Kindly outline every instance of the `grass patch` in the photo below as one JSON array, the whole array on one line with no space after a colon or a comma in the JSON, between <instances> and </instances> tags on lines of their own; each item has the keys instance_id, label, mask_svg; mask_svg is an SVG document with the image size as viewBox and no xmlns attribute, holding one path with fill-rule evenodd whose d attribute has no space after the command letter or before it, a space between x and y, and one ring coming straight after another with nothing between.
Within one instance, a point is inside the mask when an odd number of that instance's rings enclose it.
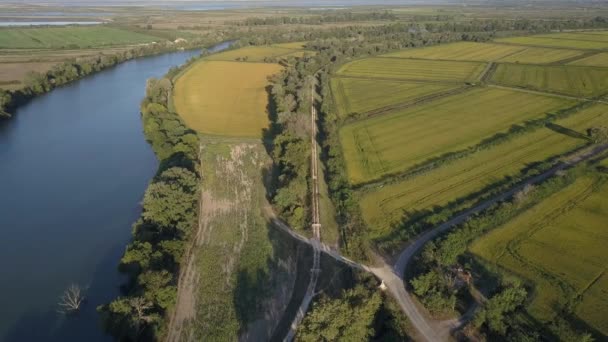
<instances>
[{"instance_id":1,"label":"grass patch","mask_svg":"<svg viewBox=\"0 0 608 342\"><path fill-rule=\"evenodd\" d=\"M585 66L608 67L608 53L599 53L594 55L581 59L569 63L570 65Z\"/></svg>"},{"instance_id":2,"label":"grass patch","mask_svg":"<svg viewBox=\"0 0 608 342\"><path fill-rule=\"evenodd\" d=\"M497 67L496 71L493 75L492 80L497 83L507 85L560 93L577 96L596 96L608 92L608 69L587 67L565 66L542 66L528 65L502 64Z\"/></svg>"},{"instance_id":3,"label":"grass patch","mask_svg":"<svg viewBox=\"0 0 608 342\"><path fill-rule=\"evenodd\" d=\"M506 224L474 242L470 249L474 254L526 279L534 286L534 295L527 309L531 316L542 322L546 322L563 315L561 310L574 311L580 319L604 334L608 334L608 322L605 309L608 305L608 300L605 294L608 289L604 276L606 272L606 265L604 261L608 256L605 246L608 241L608 233L605 228L608 220L608 202L604 201L608 193L608 183L591 176L584 176L563 190L551 196Z\"/></svg>"},{"instance_id":4,"label":"grass patch","mask_svg":"<svg viewBox=\"0 0 608 342\"><path fill-rule=\"evenodd\" d=\"M376 109L393 105L409 101L438 92L455 89L457 85L432 84L401 81L391 81L364 79L346 78L336 77L331 79L331 88L340 117L346 117L352 114L363 113Z\"/></svg>"},{"instance_id":5,"label":"grass patch","mask_svg":"<svg viewBox=\"0 0 608 342\"><path fill-rule=\"evenodd\" d=\"M133 44L150 43L160 38L143 34L115 28L102 26L93 26L91 27L56 27L34 28L12 28L0 29L0 48L11 49L40 48L81 48Z\"/></svg>"},{"instance_id":6,"label":"grass patch","mask_svg":"<svg viewBox=\"0 0 608 342\"><path fill-rule=\"evenodd\" d=\"M507 142L488 149L482 150L468 157L454 161L422 174L363 193L360 202L361 210L365 221L371 229L373 238L383 238L399 228L399 223L421 212L444 206L454 200L474 194L503 179L516 176L527 167L535 163L572 150L585 145L587 140L561 134L548 128L542 129L516 137ZM596 105L555 123L571 130L584 133L585 129L591 126L608 124L608 105Z\"/></svg>"},{"instance_id":7,"label":"grass patch","mask_svg":"<svg viewBox=\"0 0 608 342\"><path fill-rule=\"evenodd\" d=\"M359 77L366 78L380 78L431 81L440 81L457 82L476 81L485 67L485 63L452 61L452 62L441 61L406 59L396 58L368 58L353 61L342 66L337 72L338 75Z\"/></svg>"},{"instance_id":8,"label":"grass patch","mask_svg":"<svg viewBox=\"0 0 608 342\"><path fill-rule=\"evenodd\" d=\"M252 63L240 63L221 61L202 61L194 65L179 78L175 86L174 97L174 105L176 110L190 127L202 133L215 135L253 137L261 137L263 129L267 128L269 123L267 110L268 98L266 88L269 84L267 77L280 71L282 67L276 64Z\"/></svg>"},{"instance_id":9,"label":"grass patch","mask_svg":"<svg viewBox=\"0 0 608 342\"><path fill-rule=\"evenodd\" d=\"M291 48L285 48L274 46L252 46L223 52L211 55L204 59L215 61L238 61L259 62L263 62L265 58L279 57L296 53L298 52Z\"/></svg>"},{"instance_id":10,"label":"grass patch","mask_svg":"<svg viewBox=\"0 0 608 342\"><path fill-rule=\"evenodd\" d=\"M499 62L530 64L543 64L552 63L582 55L584 52L579 50L557 49L533 47L527 47L520 51L500 59Z\"/></svg>"},{"instance_id":11,"label":"grass patch","mask_svg":"<svg viewBox=\"0 0 608 342\"><path fill-rule=\"evenodd\" d=\"M467 61L479 61L483 62L494 61L514 53L524 50L524 48L515 46L469 42L459 42L449 44L413 49L409 49L388 54L383 56L390 57L432 59Z\"/></svg>"},{"instance_id":12,"label":"grass patch","mask_svg":"<svg viewBox=\"0 0 608 342\"><path fill-rule=\"evenodd\" d=\"M539 46L544 47L554 47L578 49L604 49L608 48L608 42L589 40L581 40L561 38L559 33L553 35L518 37L514 37L497 39L496 42L525 45Z\"/></svg>"},{"instance_id":13,"label":"grass patch","mask_svg":"<svg viewBox=\"0 0 608 342\"><path fill-rule=\"evenodd\" d=\"M463 149L497 133L508 130L510 126L531 119L542 117L546 113L574 105L573 101L507 90L482 88L438 100L427 104L353 123L340 128L340 138L346 162L349 179L353 184L365 182L406 170L429 159L449 152Z\"/></svg>"},{"instance_id":14,"label":"grass patch","mask_svg":"<svg viewBox=\"0 0 608 342\"><path fill-rule=\"evenodd\" d=\"M274 294L275 286L287 286L289 281L276 279L289 273L282 268L284 264L280 245L272 237L273 232L262 214L262 204L265 200L265 189L260 171L261 165L268 164L269 159L261 143L239 143L207 139L202 150L201 162L202 174L202 198L200 218L202 230L196 238L194 279L184 279L193 282L195 299L192 315L181 331L181 339L191 338L195 340L235 340L248 325L269 313L269 309L265 307L266 299Z\"/></svg>"}]
</instances>

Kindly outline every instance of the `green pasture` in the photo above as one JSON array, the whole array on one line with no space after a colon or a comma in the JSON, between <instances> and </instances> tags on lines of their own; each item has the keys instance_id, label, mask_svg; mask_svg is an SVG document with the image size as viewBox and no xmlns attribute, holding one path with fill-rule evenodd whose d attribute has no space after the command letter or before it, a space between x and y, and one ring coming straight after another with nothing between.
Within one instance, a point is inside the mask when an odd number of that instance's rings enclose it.
<instances>
[{"instance_id":1,"label":"green pasture","mask_svg":"<svg viewBox=\"0 0 608 342\"><path fill-rule=\"evenodd\" d=\"M33 28L4 28L0 29L0 49L35 49L39 48L44 49L52 48L56 49L65 48L81 48L124 45L148 43L159 40L161 38L111 27L99 26L91 26L89 27L55 27Z\"/></svg>"},{"instance_id":2,"label":"green pasture","mask_svg":"<svg viewBox=\"0 0 608 342\"><path fill-rule=\"evenodd\" d=\"M344 78L336 77L331 79L331 88L339 115L344 118L350 114L358 113L361 114L372 110L386 107L414 100L421 97L430 95L435 93L457 88L457 85L425 83L416 82L362 79L354 78Z\"/></svg>"},{"instance_id":3,"label":"green pasture","mask_svg":"<svg viewBox=\"0 0 608 342\"><path fill-rule=\"evenodd\" d=\"M608 53L598 53L588 57L577 60L570 63L569 62L570 65L585 66L608 67Z\"/></svg>"},{"instance_id":4,"label":"green pasture","mask_svg":"<svg viewBox=\"0 0 608 342\"><path fill-rule=\"evenodd\" d=\"M604 334L608 334L608 296L608 283L606 279L606 262L608 255L608 232L605 227L608 220L608 183L591 176L587 176L580 179L570 186L546 199L509 222L474 242L470 249L474 254L500 267L525 279L534 286L533 297L527 308L532 317L542 322L547 322L557 315L563 316L562 310L572 311L582 321Z\"/></svg>"},{"instance_id":5,"label":"green pasture","mask_svg":"<svg viewBox=\"0 0 608 342\"><path fill-rule=\"evenodd\" d=\"M557 62L582 55L585 52L580 50L558 49L533 47L527 47L517 52L500 59L499 62L517 63L528 64L544 64Z\"/></svg>"},{"instance_id":6,"label":"green pasture","mask_svg":"<svg viewBox=\"0 0 608 342\"><path fill-rule=\"evenodd\" d=\"M341 128L340 138L346 162L349 180L354 184L370 181L388 175L404 171L431 158L440 156L446 153L461 150L478 143L485 138L507 130L513 125L532 119L543 117L546 113L572 106L574 101L515 91L489 88L479 88L460 94L440 99L426 104L352 123Z\"/></svg>"},{"instance_id":7,"label":"green pasture","mask_svg":"<svg viewBox=\"0 0 608 342\"><path fill-rule=\"evenodd\" d=\"M558 36L560 34L555 34L550 37L548 36L541 37L537 36L515 37L497 39L496 42L520 45L528 45L546 47L555 47L577 49L608 49L608 42L592 40L585 40L565 39Z\"/></svg>"},{"instance_id":8,"label":"green pasture","mask_svg":"<svg viewBox=\"0 0 608 342\"><path fill-rule=\"evenodd\" d=\"M408 49L383 55L387 57L412 58L429 59L467 61L482 61L480 62L494 61L526 49L525 48L516 46L470 42L459 42L420 48Z\"/></svg>"},{"instance_id":9,"label":"green pasture","mask_svg":"<svg viewBox=\"0 0 608 342\"><path fill-rule=\"evenodd\" d=\"M423 174L394 183L390 183L362 194L360 204L364 220L372 230L372 236L376 238L385 236L393 231L392 227L413 213L443 206L454 200L474 194L506 177L516 176L528 165L570 151L587 144L587 140L565 130L560 131L548 128L543 128L536 131L516 137L504 143L491 148L479 151L470 156L448 163ZM559 120L555 124L584 135L587 128L600 125L608 125L608 106L598 104L581 111L567 118Z\"/></svg>"},{"instance_id":10,"label":"green pasture","mask_svg":"<svg viewBox=\"0 0 608 342\"><path fill-rule=\"evenodd\" d=\"M391 58L377 57L379 58L367 58L353 61L342 66L337 72L338 75L365 78L396 79L429 81L462 82L476 82L485 67L485 63L472 62L420 60L413 59Z\"/></svg>"},{"instance_id":11,"label":"green pasture","mask_svg":"<svg viewBox=\"0 0 608 342\"><path fill-rule=\"evenodd\" d=\"M503 85L527 88L535 90L547 91L565 94L575 96L595 96L608 93L608 69L600 68L572 66L543 66L508 64L501 64L497 68L491 80Z\"/></svg>"}]
</instances>

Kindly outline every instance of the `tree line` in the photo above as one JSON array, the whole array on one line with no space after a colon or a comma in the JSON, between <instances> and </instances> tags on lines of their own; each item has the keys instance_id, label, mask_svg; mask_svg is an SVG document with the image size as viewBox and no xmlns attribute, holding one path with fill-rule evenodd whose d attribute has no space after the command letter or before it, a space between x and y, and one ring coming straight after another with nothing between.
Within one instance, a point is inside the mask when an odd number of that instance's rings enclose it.
<instances>
[{"instance_id":1,"label":"tree line","mask_svg":"<svg viewBox=\"0 0 608 342\"><path fill-rule=\"evenodd\" d=\"M157 173L146 190L142 203L142 213L132 228L133 240L126 248L118 269L129 277L123 288L122 295L109 303L98 307L105 330L117 339L123 341L158 340L165 332L168 313L175 304L180 266L184 260L192 233L197 223L199 189L200 183L198 165L199 140L197 134L186 126L178 115L168 109L170 94L173 86L170 78L148 80L146 96L141 105L141 111L145 135L160 162ZM174 68L168 74L173 76L180 71Z\"/></svg>"},{"instance_id":2,"label":"tree line","mask_svg":"<svg viewBox=\"0 0 608 342\"><path fill-rule=\"evenodd\" d=\"M279 25L293 25L297 24L304 25L318 25L326 23L351 22L364 21L392 21L398 19L397 16L389 11L377 11L362 13L357 13L349 11L344 12L328 13L323 15L303 16L292 16L268 17L262 18L252 17L239 21L228 21L226 24L237 26L263 26L270 25L274 26Z\"/></svg>"},{"instance_id":3,"label":"tree line","mask_svg":"<svg viewBox=\"0 0 608 342\"><path fill-rule=\"evenodd\" d=\"M139 46L129 50L109 55L104 54L89 58L84 58L74 59L55 65L48 72L32 72L28 73L24 81L24 87L20 89L12 91L0 89L0 119L10 118L17 107L42 94L49 92L54 89L118 64L136 58L163 53L180 49L194 48L223 41L225 37L210 36L181 43L164 42Z\"/></svg>"}]
</instances>

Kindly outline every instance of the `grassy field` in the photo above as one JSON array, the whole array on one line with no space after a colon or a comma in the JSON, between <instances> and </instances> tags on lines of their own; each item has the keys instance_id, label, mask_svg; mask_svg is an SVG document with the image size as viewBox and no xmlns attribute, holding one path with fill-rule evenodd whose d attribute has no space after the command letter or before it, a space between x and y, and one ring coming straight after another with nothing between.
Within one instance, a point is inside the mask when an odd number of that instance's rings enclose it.
<instances>
[{"instance_id":1,"label":"grassy field","mask_svg":"<svg viewBox=\"0 0 608 342\"><path fill-rule=\"evenodd\" d=\"M560 61L582 55L584 52L580 50L557 49L534 47L525 47L523 50L500 59L499 62L530 64L543 64L552 63Z\"/></svg>"},{"instance_id":2,"label":"grassy field","mask_svg":"<svg viewBox=\"0 0 608 342\"><path fill-rule=\"evenodd\" d=\"M296 53L302 53L290 48L285 48L273 46L254 46L252 47L247 47L223 52L211 55L205 59L209 60L220 61L234 61L263 62L266 57L279 57Z\"/></svg>"},{"instance_id":3,"label":"grassy field","mask_svg":"<svg viewBox=\"0 0 608 342\"><path fill-rule=\"evenodd\" d=\"M492 78L494 82L505 85L529 88L537 90L543 90L577 96L595 96L608 93L608 69L588 67L566 66L539 66L529 65L501 64L497 68Z\"/></svg>"},{"instance_id":4,"label":"grassy field","mask_svg":"<svg viewBox=\"0 0 608 342\"><path fill-rule=\"evenodd\" d=\"M454 200L478 192L484 188L506 177L515 176L528 165L572 150L586 144L586 140L562 134L548 128L543 128L534 132L523 135L495 147L477 152L469 157L457 160L425 173L408 179L363 193L360 204L363 216L368 226L372 228L374 238L384 237L393 231L393 225L403 220L403 216L445 205ZM559 125L583 134L587 128L599 125L608 125L608 105L595 105L565 119L557 121Z\"/></svg>"},{"instance_id":5,"label":"grassy field","mask_svg":"<svg viewBox=\"0 0 608 342\"><path fill-rule=\"evenodd\" d=\"M434 46L421 48L409 49L404 50L388 54L383 56L390 57L432 59L447 60L470 61L480 61L484 62L497 60L526 49L522 47L505 45L468 42L458 42L454 43Z\"/></svg>"},{"instance_id":6,"label":"grassy field","mask_svg":"<svg viewBox=\"0 0 608 342\"><path fill-rule=\"evenodd\" d=\"M190 68L177 81L174 92L174 103L176 111L181 115L189 126L201 133L216 135L251 137L261 137L263 129L267 128L269 123L267 110L268 96L265 88L269 85L267 77L282 70L278 64L252 63L242 63L222 61L201 61Z\"/></svg>"},{"instance_id":7,"label":"grassy field","mask_svg":"<svg viewBox=\"0 0 608 342\"><path fill-rule=\"evenodd\" d=\"M243 333L248 333L253 340L268 340L289 300L289 294L295 278L295 244L292 240L279 237L274 229L269 226L263 213L266 192L259 169L270 162L262 143L231 142L206 138L201 155L202 185L200 222L201 230L195 239L193 264L185 278L181 281L183 288L180 299L184 299L176 324L180 329L173 340L222 341L235 341Z\"/></svg>"},{"instance_id":8,"label":"grassy field","mask_svg":"<svg viewBox=\"0 0 608 342\"><path fill-rule=\"evenodd\" d=\"M413 100L420 97L447 90L456 88L456 85L450 85L423 83L402 81L392 81L334 77L331 81L331 87L340 117L345 117L353 113L364 113L368 111L401 103Z\"/></svg>"},{"instance_id":9,"label":"grassy field","mask_svg":"<svg viewBox=\"0 0 608 342\"><path fill-rule=\"evenodd\" d=\"M559 310L573 311L578 318L602 333L608 335L608 320L606 316L608 305L608 283L606 278L608 251L605 247L608 242L608 232L605 227L608 220L608 182L599 180L595 177L589 176L581 178L565 189L551 196L506 224L474 242L470 249L476 255L484 259L524 278L534 285L534 296L527 308L531 316L545 323L557 315L564 316Z\"/></svg>"},{"instance_id":10,"label":"grassy field","mask_svg":"<svg viewBox=\"0 0 608 342\"><path fill-rule=\"evenodd\" d=\"M574 61L570 63L571 65L586 66L608 67L608 53L599 53L585 58Z\"/></svg>"},{"instance_id":11,"label":"grassy field","mask_svg":"<svg viewBox=\"0 0 608 342\"><path fill-rule=\"evenodd\" d=\"M340 75L367 78L407 79L414 80L431 81L472 82L476 81L484 69L485 63L469 62L453 62L391 58L367 58L348 63L342 66L336 74Z\"/></svg>"},{"instance_id":12,"label":"grassy field","mask_svg":"<svg viewBox=\"0 0 608 342\"><path fill-rule=\"evenodd\" d=\"M430 103L357 122L341 127L340 138L347 165L349 180L355 184L372 180L390 174L406 170L431 158L469 147L494 134L508 130L510 126L531 119L542 117L548 112L571 106L574 102L562 99L500 89L480 88L454 96L446 97Z\"/></svg>"},{"instance_id":13,"label":"grassy field","mask_svg":"<svg viewBox=\"0 0 608 342\"><path fill-rule=\"evenodd\" d=\"M589 40L584 40L564 39L559 37L559 34L555 34L550 37L546 36L542 37L537 36L517 37L505 38L497 39L496 42L507 43L521 45L528 45L546 47L555 47L577 49L608 49L608 42Z\"/></svg>"},{"instance_id":14,"label":"grassy field","mask_svg":"<svg viewBox=\"0 0 608 342\"><path fill-rule=\"evenodd\" d=\"M562 39L584 41L608 42L608 35L604 32L598 32L594 33L590 32L564 32L566 33L534 35L536 37L545 38Z\"/></svg>"},{"instance_id":15,"label":"grassy field","mask_svg":"<svg viewBox=\"0 0 608 342\"><path fill-rule=\"evenodd\" d=\"M99 26L94 26L90 27L58 27L36 28L6 28L0 29L0 49L55 48L81 48L149 43L159 40L160 38L134 32L109 27Z\"/></svg>"}]
</instances>

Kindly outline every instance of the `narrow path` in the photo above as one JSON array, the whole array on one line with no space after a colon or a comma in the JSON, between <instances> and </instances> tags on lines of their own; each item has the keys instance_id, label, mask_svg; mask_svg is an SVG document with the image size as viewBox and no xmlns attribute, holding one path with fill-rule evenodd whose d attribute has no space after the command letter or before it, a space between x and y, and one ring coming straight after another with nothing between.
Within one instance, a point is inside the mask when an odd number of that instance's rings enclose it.
<instances>
[{"instance_id":1,"label":"narrow path","mask_svg":"<svg viewBox=\"0 0 608 342\"><path fill-rule=\"evenodd\" d=\"M314 83L311 86L311 172L313 192L311 198L312 229L313 233L312 239L307 239L313 248L313 266L311 270L311 275L308 287L305 295L287 334L284 341L288 342L292 341L299 325L303 319L314 296L316 286L320 272L320 254L321 250L320 227L321 229L319 210L319 193L318 170L318 158L319 158L316 141L317 131L316 120L317 122L317 112L314 103Z\"/></svg>"}]
</instances>

